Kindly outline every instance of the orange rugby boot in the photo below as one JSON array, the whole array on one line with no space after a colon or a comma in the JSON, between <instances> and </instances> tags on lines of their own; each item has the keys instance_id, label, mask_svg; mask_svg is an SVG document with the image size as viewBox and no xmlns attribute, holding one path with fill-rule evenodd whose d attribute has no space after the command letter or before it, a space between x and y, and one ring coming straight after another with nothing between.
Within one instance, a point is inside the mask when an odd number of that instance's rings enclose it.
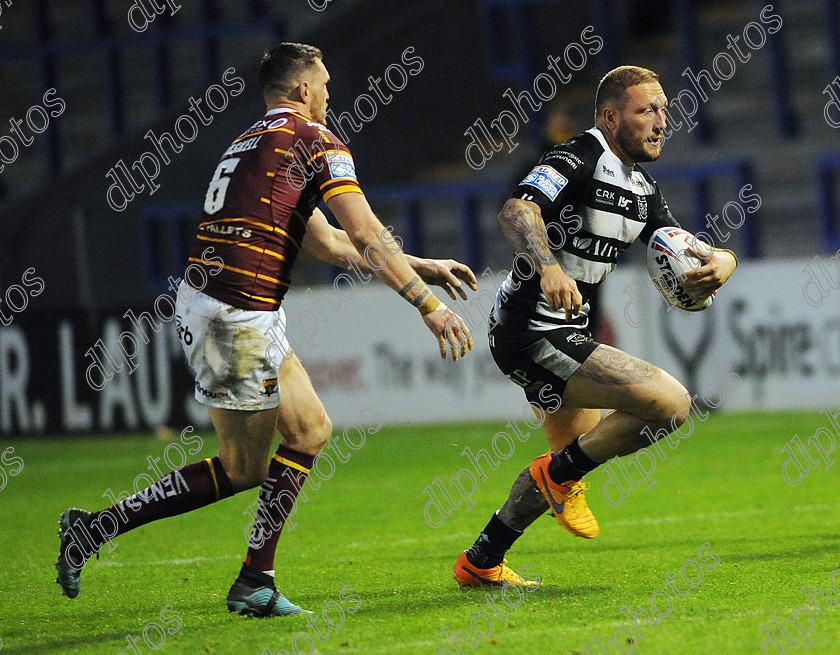
<instances>
[{"instance_id":1,"label":"orange rugby boot","mask_svg":"<svg viewBox=\"0 0 840 655\"><path fill-rule=\"evenodd\" d=\"M501 586L505 583L525 587L535 587L540 584L535 581L523 579L514 571L506 565L506 558L500 565L486 569L480 569L472 565L467 558L466 552L462 552L455 564L453 575L458 584L463 587L474 586Z\"/></svg>"},{"instance_id":2,"label":"orange rugby boot","mask_svg":"<svg viewBox=\"0 0 840 655\"><path fill-rule=\"evenodd\" d=\"M599 535L600 529L596 519L587 504L584 491L591 485L587 482L569 480L562 484L558 484L551 480L548 471L553 453L549 452L535 459L530 465L530 473L536 485L549 504L552 513L563 527L576 536L591 539Z\"/></svg>"}]
</instances>

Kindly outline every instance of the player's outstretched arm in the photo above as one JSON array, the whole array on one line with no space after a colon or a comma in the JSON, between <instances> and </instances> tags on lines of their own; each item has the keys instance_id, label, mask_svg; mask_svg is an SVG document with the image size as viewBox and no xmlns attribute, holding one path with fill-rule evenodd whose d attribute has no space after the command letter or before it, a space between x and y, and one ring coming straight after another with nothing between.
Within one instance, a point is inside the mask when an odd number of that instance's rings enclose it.
<instances>
[{"instance_id":1,"label":"player's outstretched arm","mask_svg":"<svg viewBox=\"0 0 840 655\"><path fill-rule=\"evenodd\" d=\"M420 258L406 254L408 262L424 282L443 288L452 300L457 300L456 293L464 300L468 298L461 281L466 282L473 291L477 291L477 282L475 274L468 266L452 259L436 259Z\"/></svg>"},{"instance_id":2,"label":"player's outstretched arm","mask_svg":"<svg viewBox=\"0 0 840 655\"><path fill-rule=\"evenodd\" d=\"M516 252L526 254L541 277L541 289L550 308L554 311L565 309L567 320L579 312L583 300L574 279L565 274L553 254L546 240L546 230L540 207L536 203L511 197L506 201L498 216L498 220L505 236Z\"/></svg>"},{"instance_id":3,"label":"player's outstretched arm","mask_svg":"<svg viewBox=\"0 0 840 655\"><path fill-rule=\"evenodd\" d=\"M365 274L375 274L375 272L358 253L345 231L332 227L323 212L316 208L309 220L302 246L320 260L345 268L355 268ZM467 298L462 282L466 282L472 290L477 291L476 276L468 266L452 259L434 259L420 258L404 253L410 265L425 283L442 287L452 299L456 299L456 291L463 300Z\"/></svg>"},{"instance_id":4,"label":"player's outstretched arm","mask_svg":"<svg viewBox=\"0 0 840 655\"><path fill-rule=\"evenodd\" d=\"M390 252L387 245L395 242L390 233L373 213L364 196L358 193L344 193L331 197L328 204L358 254L368 253L366 259L371 262L374 273L385 283L418 308L427 326L437 338L442 358L446 358L447 344L454 361L473 348L473 342L469 331L462 318L450 310L434 296L425 283L412 268L402 250Z\"/></svg>"}]
</instances>

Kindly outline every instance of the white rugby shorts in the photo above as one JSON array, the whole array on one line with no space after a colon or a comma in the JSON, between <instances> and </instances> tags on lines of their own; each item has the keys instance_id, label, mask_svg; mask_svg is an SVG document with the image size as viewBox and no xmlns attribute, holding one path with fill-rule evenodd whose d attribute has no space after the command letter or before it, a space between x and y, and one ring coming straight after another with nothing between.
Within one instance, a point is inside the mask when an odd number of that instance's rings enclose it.
<instances>
[{"instance_id":1,"label":"white rugby shorts","mask_svg":"<svg viewBox=\"0 0 840 655\"><path fill-rule=\"evenodd\" d=\"M195 375L195 396L198 402L213 407L249 411L277 408L279 401L278 370L292 354L286 335L286 316L282 307L274 311L255 311L236 308L193 288L182 281L178 288L176 304L176 330L188 362Z\"/></svg>"}]
</instances>

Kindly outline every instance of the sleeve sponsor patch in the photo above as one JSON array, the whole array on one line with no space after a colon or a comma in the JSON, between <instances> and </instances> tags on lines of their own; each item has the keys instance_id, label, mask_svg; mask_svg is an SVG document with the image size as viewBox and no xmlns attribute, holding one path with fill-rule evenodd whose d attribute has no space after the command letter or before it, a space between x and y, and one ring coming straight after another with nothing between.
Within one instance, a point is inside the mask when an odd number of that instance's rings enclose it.
<instances>
[{"instance_id":1,"label":"sleeve sponsor patch","mask_svg":"<svg viewBox=\"0 0 840 655\"><path fill-rule=\"evenodd\" d=\"M349 178L356 179L355 166L351 155L344 152L328 153L327 160L331 179L344 178Z\"/></svg>"},{"instance_id":2,"label":"sleeve sponsor patch","mask_svg":"<svg viewBox=\"0 0 840 655\"><path fill-rule=\"evenodd\" d=\"M519 185L528 185L538 189L552 201L556 200L560 192L568 183L568 179L551 166L543 165L538 165L523 180Z\"/></svg>"}]
</instances>

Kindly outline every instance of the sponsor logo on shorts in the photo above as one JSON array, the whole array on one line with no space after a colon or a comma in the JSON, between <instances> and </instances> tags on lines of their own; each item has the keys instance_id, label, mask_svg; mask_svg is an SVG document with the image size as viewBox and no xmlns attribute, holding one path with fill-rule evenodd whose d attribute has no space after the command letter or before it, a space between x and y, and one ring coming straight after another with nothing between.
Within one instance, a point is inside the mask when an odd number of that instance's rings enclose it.
<instances>
[{"instance_id":1,"label":"sponsor logo on shorts","mask_svg":"<svg viewBox=\"0 0 840 655\"><path fill-rule=\"evenodd\" d=\"M196 381L195 384L196 389L203 395L210 398L227 398L229 395L227 391L211 392L201 386L199 382Z\"/></svg>"},{"instance_id":2,"label":"sponsor logo on shorts","mask_svg":"<svg viewBox=\"0 0 840 655\"><path fill-rule=\"evenodd\" d=\"M573 345L580 345L588 341L588 337L582 333L576 332L571 334L566 337L567 342Z\"/></svg>"},{"instance_id":3,"label":"sponsor logo on shorts","mask_svg":"<svg viewBox=\"0 0 840 655\"><path fill-rule=\"evenodd\" d=\"M561 174L552 167L545 165L539 165L532 170L521 183L523 185L528 185L538 189L551 200L554 201L558 196L560 192L568 183L568 179Z\"/></svg>"},{"instance_id":4,"label":"sponsor logo on shorts","mask_svg":"<svg viewBox=\"0 0 840 655\"><path fill-rule=\"evenodd\" d=\"M262 382L263 391L260 392L260 395L265 395L268 397L277 392L277 377L269 379L263 379Z\"/></svg>"}]
</instances>

